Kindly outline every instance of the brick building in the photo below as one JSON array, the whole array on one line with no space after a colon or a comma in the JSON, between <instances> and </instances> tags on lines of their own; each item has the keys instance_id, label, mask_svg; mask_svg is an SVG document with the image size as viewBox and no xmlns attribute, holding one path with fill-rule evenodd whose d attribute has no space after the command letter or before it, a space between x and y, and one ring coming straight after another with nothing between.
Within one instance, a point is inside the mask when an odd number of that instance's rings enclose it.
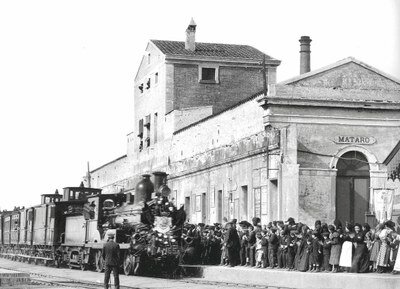
<instances>
[{"instance_id":1,"label":"brick building","mask_svg":"<svg viewBox=\"0 0 400 289\"><path fill-rule=\"evenodd\" d=\"M400 82L392 77L353 58L348 58L318 70L310 71L310 40L307 36L300 39L300 75L276 85L276 70L280 62L265 55L266 77L269 89L266 96L263 92L263 75L260 71L263 53L249 46L199 43L195 42L196 25L192 21L187 30L186 42L150 40L135 80L134 132L128 135L128 149L126 155L91 172L91 186L103 188L104 192L132 191L141 174L160 171L168 173L168 184L172 191L172 197L177 204L184 204L190 222L219 223L223 217L243 219L259 216L265 222L291 216L312 225L316 219L330 222L337 217L343 220L362 222L373 219L373 191L387 185L387 167L383 161L397 142L400 134ZM400 194L398 183L391 186Z\"/></svg>"}]
</instances>

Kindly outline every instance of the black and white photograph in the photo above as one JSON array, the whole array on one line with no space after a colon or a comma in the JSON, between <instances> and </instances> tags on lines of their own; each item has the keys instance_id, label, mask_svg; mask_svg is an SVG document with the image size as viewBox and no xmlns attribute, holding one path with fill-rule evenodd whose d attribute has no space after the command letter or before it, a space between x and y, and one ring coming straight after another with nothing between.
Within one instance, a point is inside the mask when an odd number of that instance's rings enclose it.
<instances>
[{"instance_id":1,"label":"black and white photograph","mask_svg":"<svg viewBox=\"0 0 400 289\"><path fill-rule=\"evenodd\" d=\"M0 112L1 134L0 157L0 287L7 289L179 289L244 288L285 289L400 289L400 0L201 0L1 0L0 5Z\"/></svg>"}]
</instances>

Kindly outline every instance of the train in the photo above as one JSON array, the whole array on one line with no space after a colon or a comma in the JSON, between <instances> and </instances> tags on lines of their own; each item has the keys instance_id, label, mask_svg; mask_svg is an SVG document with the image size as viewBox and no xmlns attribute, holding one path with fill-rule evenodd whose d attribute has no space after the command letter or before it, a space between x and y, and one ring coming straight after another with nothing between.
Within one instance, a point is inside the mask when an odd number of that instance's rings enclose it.
<instances>
[{"instance_id":1,"label":"train","mask_svg":"<svg viewBox=\"0 0 400 289\"><path fill-rule=\"evenodd\" d=\"M0 212L0 257L20 261L46 265L63 266L85 270L91 269L100 272L104 270L102 251L103 245L108 239L109 234L115 235L115 241L120 245L121 269L127 275L165 274L172 275L178 267L183 250L182 229L187 216L183 206L178 209L170 198L170 190L166 184L167 174L158 172L154 176L154 184L150 179L150 175L143 175L143 179L136 185L134 196L130 193L103 194L101 189L86 187L82 184L77 187L65 187L62 194L57 193L41 195L41 204L30 207L16 207L12 210Z\"/></svg>"}]
</instances>

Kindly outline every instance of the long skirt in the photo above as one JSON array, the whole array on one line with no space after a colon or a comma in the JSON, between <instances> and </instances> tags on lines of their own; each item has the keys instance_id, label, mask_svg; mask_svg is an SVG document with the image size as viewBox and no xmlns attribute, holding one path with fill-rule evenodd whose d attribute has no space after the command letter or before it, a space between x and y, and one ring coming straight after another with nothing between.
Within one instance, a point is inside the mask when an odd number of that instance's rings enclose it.
<instances>
[{"instance_id":1,"label":"long skirt","mask_svg":"<svg viewBox=\"0 0 400 289\"><path fill-rule=\"evenodd\" d=\"M232 266L236 266L240 264L240 248L238 247L229 247L228 250L228 254L229 264Z\"/></svg>"},{"instance_id":2,"label":"long skirt","mask_svg":"<svg viewBox=\"0 0 400 289\"><path fill-rule=\"evenodd\" d=\"M355 249L351 267L350 272L355 273L364 273L368 271L368 262L369 264L368 251L366 245L367 244L357 244Z\"/></svg>"},{"instance_id":3,"label":"long skirt","mask_svg":"<svg viewBox=\"0 0 400 289\"><path fill-rule=\"evenodd\" d=\"M342 247L340 244L336 244L331 246L331 252L329 262L330 265L337 265L339 264Z\"/></svg>"},{"instance_id":4,"label":"long skirt","mask_svg":"<svg viewBox=\"0 0 400 289\"><path fill-rule=\"evenodd\" d=\"M400 248L397 253L396 262L395 262L393 270L396 271L400 272Z\"/></svg>"},{"instance_id":5,"label":"long skirt","mask_svg":"<svg viewBox=\"0 0 400 289\"><path fill-rule=\"evenodd\" d=\"M286 260L287 268L292 269L294 268L294 262L295 248L291 247L288 247L287 258Z\"/></svg>"},{"instance_id":6,"label":"long skirt","mask_svg":"<svg viewBox=\"0 0 400 289\"><path fill-rule=\"evenodd\" d=\"M378 240L374 242L371 249L370 256L370 261L375 262L377 261L377 257L380 249L381 243L381 242L382 241Z\"/></svg>"},{"instance_id":7,"label":"long skirt","mask_svg":"<svg viewBox=\"0 0 400 289\"><path fill-rule=\"evenodd\" d=\"M352 252L353 246L352 242L349 241L345 241L342 246L342 247L339 264L342 267L351 267L352 265Z\"/></svg>"},{"instance_id":8,"label":"long skirt","mask_svg":"<svg viewBox=\"0 0 400 289\"><path fill-rule=\"evenodd\" d=\"M329 271L330 271L330 267L329 263L330 257L330 253L329 251L327 252L323 252L322 267L324 270Z\"/></svg>"},{"instance_id":9,"label":"long skirt","mask_svg":"<svg viewBox=\"0 0 400 289\"><path fill-rule=\"evenodd\" d=\"M308 270L309 266L309 258L310 254L306 249L301 256L300 260L299 261L298 267L298 271L304 272Z\"/></svg>"},{"instance_id":10,"label":"long skirt","mask_svg":"<svg viewBox=\"0 0 400 289\"><path fill-rule=\"evenodd\" d=\"M294 259L294 269L297 270L298 270L300 261L301 259L302 254L304 253L303 248L299 246L300 247L297 247L296 253Z\"/></svg>"},{"instance_id":11,"label":"long skirt","mask_svg":"<svg viewBox=\"0 0 400 289\"><path fill-rule=\"evenodd\" d=\"M377 258L377 266L385 267L389 267L390 259L390 251L391 249L387 242L382 242Z\"/></svg>"}]
</instances>

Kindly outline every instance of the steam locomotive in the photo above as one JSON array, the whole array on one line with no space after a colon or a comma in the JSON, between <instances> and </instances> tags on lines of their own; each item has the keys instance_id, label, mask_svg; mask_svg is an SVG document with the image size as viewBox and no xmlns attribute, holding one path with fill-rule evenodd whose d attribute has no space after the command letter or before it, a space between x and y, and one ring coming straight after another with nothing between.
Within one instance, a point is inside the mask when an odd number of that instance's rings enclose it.
<instances>
[{"instance_id":1,"label":"steam locomotive","mask_svg":"<svg viewBox=\"0 0 400 289\"><path fill-rule=\"evenodd\" d=\"M136 185L135 196L128 193L102 194L100 189L83 187L83 183L78 187L67 187L63 189L63 194L42 194L40 205L27 208L16 207L11 211L0 212L0 256L14 260L59 266L65 265L70 268L91 269L101 272L104 268L102 253L103 243L107 242L109 233L115 234L115 240L120 246L121 266L126 275L138 275L167 273L171 275L178 266L179 260L182 250L182 229L186 216L183 206L178 210L170 199L170 190L166 184L166 173L155 173L155 188L150 179L150 175L143 175L143 179Z\"/></svg>"}]
</instances>

